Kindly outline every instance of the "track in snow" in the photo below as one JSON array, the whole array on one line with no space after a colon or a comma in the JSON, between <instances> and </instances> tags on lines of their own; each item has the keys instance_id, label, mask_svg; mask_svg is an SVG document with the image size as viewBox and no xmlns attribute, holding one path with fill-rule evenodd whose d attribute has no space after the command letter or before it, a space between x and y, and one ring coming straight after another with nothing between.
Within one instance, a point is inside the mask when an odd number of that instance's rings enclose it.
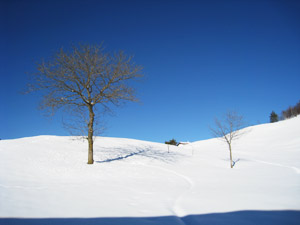
<instances>
[{"instance_id":1,"label":"track in snow","mask_svg":"<svg viewBox=\"0 0 300 225\"><path fill-rule=\"evenodd\" d=\"M165 171L174 175L181 178L182 179L188 184L188 188L181 193L175 200L171 210L173 214L177 216L178 217L182 217L188 215L180 205L180 203L183 199L183 197L195 187L194 182L188 177L184 175L169 169L163 168L158 166L154 166L146 165L145 166L161 170Z\"/></svg>"},{"instance_id":2,"label":"track in snow","mask_svg":"<svg viewBox=\"0 0 300 225\"><path fill-rule=\"evenodd\" d=\"M260 160L252 160L252 161L265 164L276 166L281 167L288 168L293 170L298 174L300 174L300 169L296 167L288 166L277 163L273 163Z\"/></svg>"}]
</instances>

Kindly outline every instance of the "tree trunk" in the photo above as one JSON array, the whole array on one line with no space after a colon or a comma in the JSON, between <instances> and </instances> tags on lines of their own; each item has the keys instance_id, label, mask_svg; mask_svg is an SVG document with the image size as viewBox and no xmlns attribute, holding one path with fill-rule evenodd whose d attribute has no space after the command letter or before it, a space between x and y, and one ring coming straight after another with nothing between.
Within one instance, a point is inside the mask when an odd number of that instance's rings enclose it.
<instances>
[{"instance_id":1,"label":"tree trunk","mask_svg":"<svg viewBox=\"0 0 300 225\"><path fill-rule=\"evenodd\" d=\"M88 105L89 111L89 115L88 132L88 164L92 164L94 163L93 154L93 137L94 129L93 131L94 117L93 107L92 105Z\"/></svg>"},{"instance_id":2,"label":"tree trunk","mask_svg":"<svg viewBox=\"0 0 300 225\"><path fill-rule=\"evenodd\" d=\"M230 167L233 168L232 156L231 143L229 144L230 158Z\"/></svg>"}]
</instances>

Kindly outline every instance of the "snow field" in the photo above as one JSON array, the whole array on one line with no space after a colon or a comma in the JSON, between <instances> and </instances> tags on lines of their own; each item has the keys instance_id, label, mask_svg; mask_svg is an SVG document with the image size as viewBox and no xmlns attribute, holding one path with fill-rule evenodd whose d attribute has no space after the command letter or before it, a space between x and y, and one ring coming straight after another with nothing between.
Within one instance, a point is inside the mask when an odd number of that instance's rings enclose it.
<instances>
[{"instance_id":1,"label":"snow field","mask_svg":"<svg viewBox=\"0 0 300 225\"><path fill-rule=\"evenodd\" d=\"M266 124L245 128L251 130L245 136L235 142L233 146L233 157L236 162L234 169L229 169L229 153L226 144L216 139L211 139L192 143L188 145L179 147L171 146L169 154L167 145L130 139L97 137L95 141L94 152L95 165L87 165L87 142L73 137L42 136L0 141L0 217L31 218L82 218L95 217L99 218L110 217L116 218L129 217L149 217L174 216L179 218L189 215L199 215L211 213L232 212L244 210L300 210L300 116L292 119L272 124ZM178 224L183 222L178 219Z\"/></svg>"}]
</instances>

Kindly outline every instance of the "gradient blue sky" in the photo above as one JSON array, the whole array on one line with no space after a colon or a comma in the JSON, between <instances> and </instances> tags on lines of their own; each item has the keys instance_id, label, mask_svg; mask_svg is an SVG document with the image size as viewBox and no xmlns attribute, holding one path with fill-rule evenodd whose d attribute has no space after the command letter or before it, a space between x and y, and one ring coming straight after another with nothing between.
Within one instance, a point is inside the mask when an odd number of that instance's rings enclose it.
<instances>
[{"instance_id":1,"label":"gradient blue sky","mask_svg":"<svg viewBox=\"0 0 300 225\"><path fill-rule=\"evenodd\" d=\"M144 66L145 79L137 85L138 96L143 104L128 104L124 107L116 109L114 116L105 116L104 120L107 126L104 136L132 138L160 142L174 138L179 141L193 141L211 138L208 127L214 123L214 119L231 108L244 115L249 125L268 122L271 111L275 110L278 114L289 106L297 103L300 99L300 1L233 0L179 1L160 0L120 1L67 0L55 1L42 0L30 1L0 0L1 39L0 44L0 71L1 77L0 88L0 139L7 139L40 135L68 135L61 125L61 113L50 119L43 116L43 112L38 110L39 94L25 95L19 94L26 86L28 73L35 73L35 63L42 58L48 58L60 47L78 43L100 44L103 40L107 50L112 51L123 49L126 53L135 55L135 62Z\"/></svg>"}]
</instances>

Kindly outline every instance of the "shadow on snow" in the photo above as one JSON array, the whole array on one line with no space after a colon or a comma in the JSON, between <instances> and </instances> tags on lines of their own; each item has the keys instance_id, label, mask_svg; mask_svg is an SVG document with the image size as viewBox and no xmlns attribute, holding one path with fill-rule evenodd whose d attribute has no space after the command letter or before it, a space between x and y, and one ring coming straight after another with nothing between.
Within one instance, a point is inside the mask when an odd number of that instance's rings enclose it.
<instances>
[{"instance_id":1,"label":"shadow on snow","mask_svg":"<svg viewBox=\"0 0 300 225\"><path fill-rule=\"evenodd\" d=\"M135 155L138 155L146 151L144 150L140 150L142 151L134 152L130 153L126 155L117 157L116 158L112 158L100 161L95 161L98 163L102 163L115 161L125 159L131 157Z\"/></svg>"},{"instance_id":2,"label":"shadow on snow","mask_svg":"<svg viewBox=\"0 0 300 225\"><path fill-rule=\"evenodd\" d=\"M98 149L94 152L95 158L101 158L105 157L105 159L97 160L94 162L99 163L105 163L122 160L135 156L139 156L147 158L165 162L176 162L179 156L183 155L177 152L170 152L159 150L149 147L140 148L129 146L125 146L127 147L119 148L113 148L113 152L111 148L107 148L101 147L103 148Z\"/></svg>"},{"instance_id":3,"label":"shadow on snow","mask_svg":"<svg viewBox=\"0 0 300 225\"><path fill-rule=\"evenodd\" d=\"M98 225L96 224L103 225L177 225L181 224L190 225L299 225L300 217L300 211L286 210L281 211L240 211L225 213L217 213L198 215L191 215L179 218L175 216L147 217L138 217L94 218L23 218L0 218L0 225Z\"/></svg>"}]
</instances>

